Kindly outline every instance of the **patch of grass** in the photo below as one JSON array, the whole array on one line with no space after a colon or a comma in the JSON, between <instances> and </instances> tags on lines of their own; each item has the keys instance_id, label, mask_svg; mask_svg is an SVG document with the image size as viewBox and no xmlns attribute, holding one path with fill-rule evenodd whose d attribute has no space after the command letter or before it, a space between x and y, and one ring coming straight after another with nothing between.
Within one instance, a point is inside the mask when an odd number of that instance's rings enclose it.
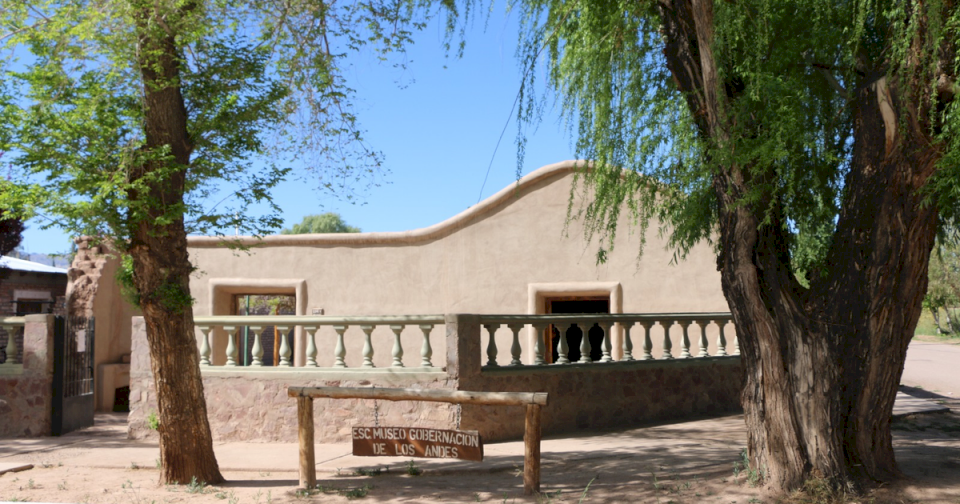
<instances>
[{"instance_id":1,"label":"patch of grass","mask_svg":"<svg viewBox=\"0 0 960 504\"><path fill-rule=\"evenodd\" d=\"M733 465L733 473L736 481L739 483L739 477L741 473L745 474L747 483L752 487L756 487L764 482L766 475L766 471L762 468L755 468L751 467L747 450L746 448L741 451L741 461L735 461Z\"/></svg>"},{"instance_id":2,"label":"patch of grass","mask_svg":"<svg viewBox=\"0 0 960 504\"><path fill-rule=\"evenodd\" d=\"M191 494L201 494L205 491L207 484L202 481L198 481L196 477L192 477L192 478L190 483L186 485L186 491Z\"/></svg>"},{"instance_id":3,"label":"patch of grass","mask_svg":"<svg viewBox=\"0 0 960 504\"><path fill-rule=\"evenodd\" d=\"M151 411L147 417L146 422L147 426L150 430L157 431L159 428L159 419L155 411Z\"/></svg>"},{"instance_id":4,"label":"patch of grass","mask_svg":"<svg viewBox=\"0 0 960 504\"><path fill-rule=\"evenodd\" d=\"M599 478L599 474L598 474L588 482L588 483L584 489L580 498L578 501L578 504L582 504L584 500L586 498L590 487L595 480Z\"/></svg>"},{"instance_id":5,"label":"patch of grass","mask_svg":"<svg viewBox=\"0 0 960 504\"><path fill-rule=\"evenodd\" d=\"M364 486L351 489L344 491L339 494L350 500L362 498L367 496L369 492L373 487L368 485L364 485Z\"/></svg>"},{"instance_id":6,"label":"patch of grass","mask_svg":"<svg viewBox=\"0 0 960 504\"><path fill-rule=\"evenodd\" d=\"M418 476L422 474L423 470L417 466L413 460L409 460L406 469L407 474L411 476Z\"/></svg>"},{"instance_id":7,"label":"patch of grass","mask_svg":"<svg viewBox=\"0 0 960 504\"><path fill-rule=\"evenodd\" d=\"M783 500L779 501L782 504L846 504L849 500L847 495L840 489L833 486L828 480L821 478L813 478L804 482L803 487L793 492Z\"/></svg>"},{"instance_id":8,"label":"patch of grass","mask_svg":"<svg viewBox=\"0 0 960 504\"><path fill-rule=\"evenodd\" d=\"M378 467L374 469L363 468L359 468L355 470L355 474L359 476L363 476L372 477L380 476L384 472L388 472L388 470L382 467Z\"/></svg>"}]
</instances>

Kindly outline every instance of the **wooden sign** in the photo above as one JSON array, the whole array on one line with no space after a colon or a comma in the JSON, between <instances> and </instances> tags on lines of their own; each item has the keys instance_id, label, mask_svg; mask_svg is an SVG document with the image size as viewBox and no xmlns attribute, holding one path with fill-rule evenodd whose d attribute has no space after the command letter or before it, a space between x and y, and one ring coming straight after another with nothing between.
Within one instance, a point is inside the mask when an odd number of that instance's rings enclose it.
<instances>
[{"instance_id":1,"label":"wooden sign","mask_svg":"<svg viewBox=\"0 0 960 504\"><path fill-rule=\"evenodd\" d=\"M352 431L353 447L353 456L389 456L439 458L452 458L477 461L483 461L483 445L478 431L445 430L424 428L388 427L354 427Z\"/></svg>"}]
</instances>

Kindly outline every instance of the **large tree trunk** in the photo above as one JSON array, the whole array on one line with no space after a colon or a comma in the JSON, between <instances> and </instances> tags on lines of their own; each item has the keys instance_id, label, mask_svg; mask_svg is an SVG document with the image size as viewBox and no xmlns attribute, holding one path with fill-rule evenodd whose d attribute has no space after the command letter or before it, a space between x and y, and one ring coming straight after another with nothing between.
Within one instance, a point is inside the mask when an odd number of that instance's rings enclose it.
<instances>
[{"instance_id":1,"label":"large tree trunk","mask_svg":"<svg viewBox=\"0 0 960 504\"><path fill-rule=\"evenodd\" d=\"M838 223L827 258L827 275L816 275L809 289L799 285L790 266L786 225L777 215L761 226L768 208L778 208L775 194L754 205L743 205L739 198L751 188L750 171L738 166L721 167L713 182L718 198L722 285L737 328L745 377L742 399L748 431L748 447L751 465L776 489L796 488L806 479L820 477L855 491L865 482L888 480L898 475L891 440L890 419L908 345L920 315L927 282L927 267L938 221L935 207L922 205L919 191L928 182L937 161L925 120L903 111L918 110L910 89L897 89L884 78L883 64L874 65L879 69L863 77L850 92L854 114L854 152ZM659 0L667 64L694 115L701 135L722 146L729 138L724 105L737 97L724 94L713 55L713 0Z\"/></svg>"},{"instance_id":2,"label":"large tree trunk","mask_svg":"<svg viewBox=\"0 0 960 504\"><path fill-rule=\"evenodd\" d=\"M159 432L163 482L185 484L194 480L209 483L223 482L214 453L204 396L193 324L192 299L189 294L189 276L193 268L188 259L186 236L182 210L186 178L192 147L187 128L187 114L179 85L181 57L173 34L152 2L135 4L140 42L138 56L144 85L143 94L145 117L145 153L150 156L130 178L141 181L146 189L131 192L131 239L129 250L134 266L134 280L145 322L159 412ZM164 148L168 149L166 156L158 160L155 154Z\"/></svg>"}]
</instances>

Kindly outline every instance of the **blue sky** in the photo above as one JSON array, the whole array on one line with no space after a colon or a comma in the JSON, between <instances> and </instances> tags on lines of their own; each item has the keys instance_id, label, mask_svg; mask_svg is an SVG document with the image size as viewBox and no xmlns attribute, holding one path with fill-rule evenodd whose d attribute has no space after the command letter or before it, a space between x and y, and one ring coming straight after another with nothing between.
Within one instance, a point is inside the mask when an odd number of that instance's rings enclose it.
<instances>
[{"instance_id":1,"label":"blue sky","mask_svg":"<svg viewBox=\"0 0 960 504\"><path fill-rule=\"evenodd\" d=\"M505 124L506 128L481 196L485 198L516 181L515 111L511 112L522 76L515 57L518 28L516 14L505 14L501 5L486 22L478 18L468 30L464 58L445 57L443 27L434 22L416 36L415 44L408 49L408 65L404 72L365 54L353 57L347 76L356 92L357 111L369 145L385 154L385 166L390 172L381 186L368 191L360 204L348 204L318 189L316 180L292 177L273 192L287 227L300 221L307 214L338 211L348 223L367 231L400 231L424 227L442 221L477 203L490 160ZM573 158L574 151L555 110L535 131L529 131L523 174L547 164ZM26 252L55 253L69 250L68 233L58 230L41 231L37 222L29 222L22 245Z\"/></svg>"}]
</instances>

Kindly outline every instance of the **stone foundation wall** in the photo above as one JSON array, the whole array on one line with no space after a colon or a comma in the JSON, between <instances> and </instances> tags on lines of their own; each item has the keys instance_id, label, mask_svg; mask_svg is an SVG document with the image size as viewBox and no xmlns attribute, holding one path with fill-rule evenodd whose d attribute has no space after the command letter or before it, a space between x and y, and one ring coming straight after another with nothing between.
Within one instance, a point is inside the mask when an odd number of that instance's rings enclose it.
<instances>
[{"instance_id":1,"label":"stone foundation wall","mask_svg":"<svg viewBox=\"0 0 960 504\"><path fill-rule=\"evenodd\" d=\"M23 366L22 373L13 375L0 374L0 437L26 437L50 435L51 431L53 358L53 337L54 317L50 315L27 315L23 339Z\"/></svg>"},{"instance_id":2,"label":"stone foundation wall","mask_svg":"<svg viewBox=\"0 0 960 504\"><path fill-rule=\"evenodd\" d=\"M511 392L548 392L549 404L542 410L542 433L546 435L590 429L602 429L634 426L639 424L734 412L740 410L741 373L739 356L679 360L577 365L543 368L506 368L486 370L472 377L460 376L461 390ZM519 439L523 437L525 409L520 407L499 407L464 405L462 428L479 430L486 441Z\"/></svg>"},{"instance_id":3,"label":"stone foundation wall","mask_svg":"<svg viewBox=\"0 0 960 504\"><path fill-rule=\"evenodd\" d=\"M740 357L721 357L540 367L481 368L480 327L473 315L449 315L446 319L446 367L433 372L417 372L385 368L370 370L353 368L345 370L289 368L227 368L216 366L203 369L203 381L212 433L215 441L296 442L296 400L287 396L288 386L315 386L425 388L478 391L547 392L550 400L542 415L544 435L587 429L603 429L738 411L741 384ZM374 425L377 408L380 426L455 428L456 406L444 403L355 400L314 400L315 440L320 443L349 441L351 426ZM157 409L143 322L138 316L133 325L129 435L135 439L155 435L146 425L146 419ZM523 437L525 407L462 406L461 429L479 430L485 441L516 439Z\"/></svg>"},{"instance_id":4,"label":"stone foundation wall","mask_svg":"<svg viewBox=\"0 0 960 504\"><path fill-rule=\"evenodd\" d=\"M562 366L481 368L480 326L475 315L448 315L446 322L448 329L448 348L456 348L455 355L448 356L448 366L456 371L459 390L517 392L548 392L549 404L542 410L542 433L555 434L579 430L625 427L646 423L739 411L742 376L739 356L566 365ZM479 430L486 441L518 439L523 437L525 408L464 405L462 411L462 429Z\"/></svg>"},{"instance_id":5,"label":"stone foundation wall","mask_svg":"<svg viewBox=\"0 0 960 504\"><path fill-rule=\"evenodd\" d=\"M366 370L352 369L341 371L265 367L256 372L248 368L225 369L221 367L203 368L203 383L212 435L215 441L297 442L297 419L296 400L287 396L287 388L291 386L393 387L402 388L456 388L442 368L429 373L387 369ZM455 421L455 406L440 403L375 401L351 399L343 400L317 399L314 403L315 440L319 443L343 442L351 438L350 428L359 425L374 425L378 408L380 425L396 425L452 429ZM155 389L152 376L144 326L142 317L134 317L132 334L130 414L128 420L128 436L135 439L157 436L147 425L147 419L157 411Z\"/></svg>"}]
</instances>

